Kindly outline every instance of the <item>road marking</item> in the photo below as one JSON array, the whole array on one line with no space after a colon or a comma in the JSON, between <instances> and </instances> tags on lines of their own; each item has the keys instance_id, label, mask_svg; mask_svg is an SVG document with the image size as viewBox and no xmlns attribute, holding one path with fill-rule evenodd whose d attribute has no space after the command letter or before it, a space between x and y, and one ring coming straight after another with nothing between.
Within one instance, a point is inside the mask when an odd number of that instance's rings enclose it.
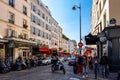
<instances>
[{"instance_id":1,"label":"road marking","mask_svg":"<svg viewBox=\"0 0 120 80\"><path fill-rule=\"evenodd\" d=\"M71 77L69 80L79 80L81 79Z\"/></svg>"}]
</instances>

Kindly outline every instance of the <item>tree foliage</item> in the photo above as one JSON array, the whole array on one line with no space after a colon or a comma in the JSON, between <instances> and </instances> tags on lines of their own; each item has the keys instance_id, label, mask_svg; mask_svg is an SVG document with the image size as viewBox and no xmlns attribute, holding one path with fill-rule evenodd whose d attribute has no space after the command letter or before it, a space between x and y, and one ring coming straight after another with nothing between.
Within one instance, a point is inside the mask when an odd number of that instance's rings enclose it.
<instances>
[{"instance_id":1,"label":"tree foliage","mask_svg":"<svg viewBox=\"0 0 120 80\"><path fill-rule=\"evenodd\" d=\"M62 37L67 40L68 40L70 39L63 34Z\"/></svg>"}]
</instances>

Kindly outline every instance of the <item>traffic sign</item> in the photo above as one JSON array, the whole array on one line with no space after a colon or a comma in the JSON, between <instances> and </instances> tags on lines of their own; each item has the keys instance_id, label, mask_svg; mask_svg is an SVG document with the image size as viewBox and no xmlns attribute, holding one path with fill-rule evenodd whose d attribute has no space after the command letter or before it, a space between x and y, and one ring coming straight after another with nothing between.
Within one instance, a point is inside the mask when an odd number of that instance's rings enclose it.
<instances>
[{"instance_id":1,"label":"traffic sign","mask_svg":"<svg viewBox=\"0 0 120 80\"><path fill-rule=\"evenodd\" d=\"M83 45L82 41L81 43L80 41L78 44L79 47L82 47Z\"/></svg>"}]
</instances>

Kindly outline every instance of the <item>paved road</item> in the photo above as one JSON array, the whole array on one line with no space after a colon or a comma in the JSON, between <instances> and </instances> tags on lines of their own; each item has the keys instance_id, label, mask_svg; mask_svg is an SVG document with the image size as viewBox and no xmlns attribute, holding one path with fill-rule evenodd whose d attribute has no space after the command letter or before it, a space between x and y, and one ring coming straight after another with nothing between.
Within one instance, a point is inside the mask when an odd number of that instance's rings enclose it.
<instances>
[{"instance_id":1,"label":"paved road","mask_svg":"<svg viewBox=\"0 0 120 80\"><path fill-rule=\"evenodd\" d=\"M62 74L64 73L61 71L53 73L52 72L50 68L51 65L43 66L39 66L35 68L23 70L21 71L12 71L8 73L4 74L0 74L0 80L96 80L94 79L94 75L93 71L89 72L89 77L85 79L82 78L82 75L79 74L75 75L77 74L73 74L73 70L72 67L67 65L67 61L66 63L65 61L64 66L65 64L66 74ZM99 80L117 80L113 78L114 76L112 73L110 77L108 78L110 79L104 79L99 76L98 79Z\"/></svg>"},{"instance_id":2,"label":"paved road","mask_svg":"<svg viewBox=\"0 0 120 80\"><path fill-rule=\"evenodd\" d=\"M61 71L60 71L53 73L51 72L50 65L46 66L40 66L35 68L29 69L18 71L12 71L8 73L4 74L0 74L0 80L80 80L79 77L79 76L73 74L72 71L72 67L68 66L67 63L63 63L65 64L66 74L62 74L64 73Z\"/></svg>"}]
</instances>

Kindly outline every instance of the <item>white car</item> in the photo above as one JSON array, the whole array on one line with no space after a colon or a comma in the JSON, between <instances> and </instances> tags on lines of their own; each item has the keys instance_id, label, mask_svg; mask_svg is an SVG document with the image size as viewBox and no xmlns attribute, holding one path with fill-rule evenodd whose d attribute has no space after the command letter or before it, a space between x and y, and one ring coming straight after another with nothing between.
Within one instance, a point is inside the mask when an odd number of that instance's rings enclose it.
<instances>
[{"instance_id":1,"label":"white car","mask_svg":"<svg viewBox=\"0 0 120 80\"><path fill-rule=\"evenodd\" d=\"M62 62L64 62L64 57L60 57L59 60Z\"/></svg>"}]
</instances>

